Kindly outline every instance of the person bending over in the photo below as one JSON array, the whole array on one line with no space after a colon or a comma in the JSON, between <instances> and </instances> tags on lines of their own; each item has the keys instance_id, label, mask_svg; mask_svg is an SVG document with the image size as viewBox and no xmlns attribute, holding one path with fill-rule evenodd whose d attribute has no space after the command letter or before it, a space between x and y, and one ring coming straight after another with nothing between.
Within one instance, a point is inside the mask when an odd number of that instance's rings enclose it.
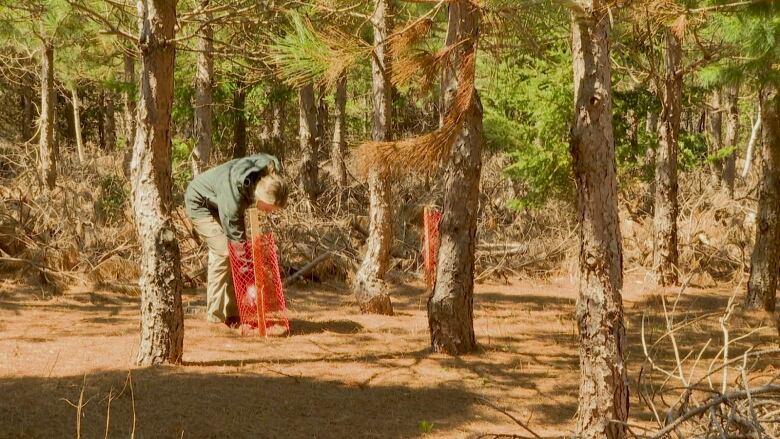
<instances>
[{"instance_id":1,"label":"person bending over","mask_svg":"<svg viewBox=\"0 0 780 439\"><path fill-rule=\"evenodd\" d=\"M228 250L228 241L245 240L244 212L248 207L254 206L263 211L270 212L286 206L288 191L287 185L281 175L281 163L276 157L266 154L256 154L246 157L232 160L198 175L190 182L185 193L185 207L195 229L208 248L207 297L207 320L214 323L224 323L231 327L236 327L239 323L238 311L231 273Z\"/></svg>"}]
</instances>

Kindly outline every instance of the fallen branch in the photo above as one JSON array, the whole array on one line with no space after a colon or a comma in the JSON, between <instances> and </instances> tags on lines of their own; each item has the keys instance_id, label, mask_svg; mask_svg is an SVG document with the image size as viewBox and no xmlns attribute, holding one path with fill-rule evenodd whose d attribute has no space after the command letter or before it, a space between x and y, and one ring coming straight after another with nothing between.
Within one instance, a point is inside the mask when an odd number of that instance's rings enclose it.
<instances>
[{"instance_id":1,"label":"fallen branch","mask_svg":"<svg viewBox=\"0 0 780 439\"><path fill-rule=\"evenodd\" d=\"M293 282L299 278L305 275L313 269L320 263L332 255L332 252L327 252L318 256L299 270L284 280L283 285L285 287L289 286Z\"/></svg>"},{"instance_id":2,"label":"fallen branch","mask_svg":"<svg viewBox=\"0 0 780 439\"><path fill-rule=\"evenodd\" d=\"M772 384L749 390L733 391L712 399L708 402L686 412L652 436L652 439L659 439L674 429L687 420L702 414L711 408L726 402L737 400L745 399L751 396L756 396L766 394L776 393L780 394L780 385L770 385Z\"/></svg>"},{"instance_id":3,"label":"fallen branch","mask_svg":"<svg viewBox=\"0 0 780 439\"><path fill-rule=\"evenodd\" d=\"M484 398L477 398L476 400L481 403L488 406L510 418L514 422L532 435L537 439L543 439L543 437L536 433L531 428L504 409L501 408Z\"/></svg>"}]
</instances>

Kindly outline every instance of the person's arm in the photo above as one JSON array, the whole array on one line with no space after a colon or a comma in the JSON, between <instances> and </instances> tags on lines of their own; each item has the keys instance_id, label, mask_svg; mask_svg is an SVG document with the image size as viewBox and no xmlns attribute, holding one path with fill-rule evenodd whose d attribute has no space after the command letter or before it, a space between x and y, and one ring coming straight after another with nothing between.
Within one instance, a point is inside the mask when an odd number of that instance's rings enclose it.
<instances>
[{"instance_id":1,"label":"person's arm","mask_svg":"<svg viewBox=\"0 0 780 439\"><path fill-rule=\"evenodd\" d=\"M220 190L217 192L218 208L220 220L224 232L228 239L234 241L239 241L245 239L244 210L242 204L243 197L239 192L238 188L231 184L224 184L219 187Z\"/></svg>"}]
</instances>

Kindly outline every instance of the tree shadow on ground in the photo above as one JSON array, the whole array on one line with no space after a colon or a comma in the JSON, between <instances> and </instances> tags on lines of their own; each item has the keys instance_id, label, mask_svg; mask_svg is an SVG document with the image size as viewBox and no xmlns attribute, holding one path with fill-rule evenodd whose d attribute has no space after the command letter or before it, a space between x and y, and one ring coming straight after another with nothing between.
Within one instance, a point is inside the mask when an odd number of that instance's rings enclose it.
<instances>
[{"instance_id":1,"label":"tree shadow on ground","mask_svg":"<svg viewBox=\"0 0 780 439\"><path fill-rule=\"evenodd\" d=\"M341 334L351 334L359 332L363 330L363 326L356 322L348 320L309 321L298 319L290 319L290 335L293 336L315 334L326 332L331 332Z\"/></svg>"},{"instance_id":2,"label":"tree shadow on ground","mask_svg":"<svg viewBox=\"0 0 780 439\"><path fill-rule=\"evenodd\" d=\"M103 372L85 377L77 376L58 378L0 378L0 391L4 396L0 411L0 438L23 437L31 438L76 437L77 409L70 404L77 405L83 388L83 407L81 411L81 437L102 437L106 434L107 416L110 412L107 437L130 437L134 429L136 438L314 437L323 438L368 437L409 437L421 434L419 423L425 421L448 430L469 420L477 395L460 388L440 386L429 388L393 386L353 386L338 382L296 377L272 377L250 374L211 374L189 373L185 368L150 368L132 372L132 392L125 372Z\"/></svg>"}]
</instances>

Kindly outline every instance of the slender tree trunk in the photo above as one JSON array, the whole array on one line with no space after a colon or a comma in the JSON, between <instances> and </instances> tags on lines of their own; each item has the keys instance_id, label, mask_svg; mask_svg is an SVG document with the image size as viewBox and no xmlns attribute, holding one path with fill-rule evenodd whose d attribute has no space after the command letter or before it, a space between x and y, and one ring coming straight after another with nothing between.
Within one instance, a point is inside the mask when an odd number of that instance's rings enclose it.
<instances>
[{"instance_id":1,"label":"slender tree trunk","mask_svg":"<svg viewBox=\"0 0 780 439\"><path fill-rule=\"evenodd\" d=\"M710 97L710 109L708 112L708 123L709 121L708 138L709 154L711 158L710 166L712 183L716 186L720 185L721 177L723 174L723 160L715 158L719 153L723 147L722 125L722 96L721 89L718 88L713 91Z\"/></svg>"},{"instance_id":2,"label":"slender tree trunk","mask_svg":"<svg viewBox=\"0 0 780 439\"><path fill-rule=\"evenodd\" d=\"M105 113L104 117L105 123L105 129L106 149L109 151L113 151L116 147L116 135L115 112L114 100L111 92L104 92L103 97Z\"/></svg>"},{"instance_id":3,"label":"slender tree trunk","mask_svg":"<svg viewBox=\"0 0 780 439\"><path fill-rule=\"evenodd\" d=\"M755 147L755 145L760 135L761 129L762 119L760 115L761 111L760 104L759 106L755 121L752 126L751 135L748 143L745 160L741 177L744 179L746 179L749 173L753 159Z\"/></svg>"},{"instance_id":4,"label":"slender tree trunk","mask_svg":"<svg viewBox=\"0 0 780 439\"><path fill-rule=\"evenodd\" d=\"M355 277L354 288L358 304L363 312L389 315L393 314L392 301L387 293L384 279L390 263L390 247L392 243L392 192L387 176L382 175L376 170L369 170L368 181L370 201L369 210L369 234L366 244L366 251L360 268ZM375 0L373 14L371 19L374 29L374 42L375 52L372 58L372 94L373 106L372 137L373 141L386 141L391 139L392 112L392 87L389 82L392 65L387 43L387 38L392 29L393 4L391 0Z\"/></svg>"},{"instance_id":5,"label":"slender tree trunk","mask_svg":"<svg viewBox=\"0 0 780 439\"><path fill-rule=\"evenodd\" d=\"M125 53L123 59L124 72L123 76L124 85L122 94L123 106L122 118L126 149L124 154L123 167L125 175L129 177L130 171L130 164L132 159L133 145L135 137L136 125L136 98L135 59L129 54Z\"/></svg>"},{"instance_id":6,"label":"slender tree trunk","mask_svg":"<svg viewBox=\"0 0 780 439\"><path fill-rule=\"evenodd\" d=\"M104 103L101 98L99 99L97 109L97 122L99 142L99 149L105 151L107 147L106 130L106 117Z\"/></svg>"},{"instance_id":7,"label":"slender tree trunk","mask_svg":"<svg viewBox=\"0 0 780 439\"><path fill-rule=\"evenodd\" d=\"M328 132L329 110L327 100L326 102L327 89L323 84L320 88L316 98L316 103L317 115L316 119L317 133L316 138L318 154L326 154L330 151L327 144L329 139ZM318 161L328 158L319 156L317 158Z\"/></svg>"},{"instance_id":8,"label":"slender tree trunk","mask_svg":"<svg viewBox=\"0 0 780 439\"><path fill-rule=\"evenodd\" d=\"M739 110L738 105L739 85L735 84L726 88L725 104L726 122L725 147L732 149L732 152L724 159L722 176L723 184L733 199L734 193L734 188L736 169L736 161L739 136Z\"/></svg>"},{"instance_id":9,"label":"slender tree trunk","mask_svg":"<svg viewBox=\"0 0 780 439\"><path fill-rule=\"evenodd\" d=\"M440 243L435 283L427 308L432 347L434 351L457 355L475 351L476 341L473 325L474 258L476 242L476 227L481 166L482 134L482 108L475 89L474 98L451 152L445 170L443 214L440 225ZM469 58L476 55L476 46L479 36L480 8L469 0L457 0L450 3L446 45L460 44L452 52L442 77L443 114L449 111L460 84L459 71Z\"/></svg>"},{"instance_id":10,"label":"slender tree trunk","mask_svg":"<svg viewBox=\"0 0 780 439\"><path fill-rule=\"evenodd\" d=\"M141 277L139 283L141 291L141 334L137 360L138 365L149 365L167 362L179 363L182 357L184 328L181 295L182 289L179 248L171 215L172 204L171 132L170 128L174 86L174 78L176 2L161 0L138 0L141 59L140 99L132 165L133 206L137 230L141 247Z\"/></svg>"},{"instance_id":11,"label":"slender tree trunk","mask_svg":"<svg viewBox=\"0 0 780 439\"><path fill-rule=\"evenodd\" d=\"M57 175L57 146L54 140L54 118L56 102L56 95L54 91L54 67L53 63L54 53L51 43L45 39L42 45L41 78L41 101L39 125L39 152L41 177L49 189L53 189L56 183Z\"/></svg>"},{"instance_id":12,"label":"slender tree trunk","mask_svg":"<svg viewBox=\"0 0 780 439\"><path fill-rule=\"evenodd\" d=\"M30 141L33 134L33 103L31 93L27 90L22 91L22 113L23 117L21 131L23 141Z\"/></svg>"},{"instance_id":13,"label":"slender tree trunk","mask_svg":"<svg viewBox=\"0 0 780 439\"><path fill-rule=\"evenodd\" d=\"M301 164L300 177L304 192L311 203L316 203L319 191L317 158L318 154L317 129L317 117L313 85L308 83L299 90L299 139L301 151Z\"/></svg>"},{"instance_id":14,"label":"slender tree trunk","mask_svg":"<svg viewBox=\"0 0 780 439\"><path fill-rule=\"evenodd\" d=\"M646 116L645 129L651 140L647 147L645 153L643 166L645 175L649 178L649 186L647 191L643 197L643 210L651 215L654 211L654 200L656 187L655 180L655 169L657 144L658 122L658 112L649 109Z\"/></svg>"},{"instance_id":15,"label":"slender tree trunk","mask_svg":"<svg viewBox=\"0 0 780 439\"><path fill-rule=\"evenodd\" d=\"M286 100L277 98L272 102L272 113L271 142L273 153L281 160L283 160L286 153L284 145L284 133L285 117L286 113L285 110Z\"/></svg>"},{"instance_id":16,"label":"slender tree trunk","mask_svg":"<svg viewBox=\"0 0 780 439\"><path fill-rule=\"evenodd\" d=\"M233 138L233 158L240 158L247 155L247 126L245 110L245 106L247 91L243 84L239 81L236 86L233 96L234 129Z\"/></svg>"},{"instance_id":17,"label":"slender tree trunk","mask_svg":"<svg viewBox=\"0 0 780 439\"><path fill-rule=\"evenodd\" d=\"M334 124L332 145L331 158L334 176L339 188L347 187L346 153L346 112L347 90L347 74L344 74L337 80L334 100L336 114Z\"/></svg>"},{"instance_id":18,"label":"slender tree trunk","mask_svg":"<svg viewBox=\"0 0 780 439\"><path fill-rule=\"evenodd\" d=\"M82 165L86 162L85 149L82 134L81 126L80 107L80 101L77 88L75 85L71 85L71 90L73 113L73 120L75 132L76 143L79 161Z\"/></svg>"},{"instance_id":19,"label":"slender tree trunk","mask_svg":"<svg viewBox=\"0 0 780 439\"><path fill-rule=\"evenodd\" d=\"M682 77L680 72L682 55L681 40L668 28L665 33L666 46L665 55L665 75L662 92L662 103L661 124L659 132L659 144L656 156L656 170L655 175L656 187L654 209L654 267L656 279L659 285L675 285L678 281L678 244L677 219L679 210L678 199L677 159L678 153L678 138L680 126L682 91Z\"/></svg>"},{"instance_id":20,"label":"slender tree trunk","mask_svg":"<svg viewBox=\"0 0 780 439\"><path fill-rule=\"evenodd\" d=\"M745 308L758 308L762 302L767 311L775 311L776 291L778 280L778 269L780 269L780 91L777 86L769 85L763 91L760 104L763 129L762 176L759 193L755 246L752 254L750 276L745 304Z\"/></svg>"},{"instance_id":21,"label":"slender tree trunk","mask_svg":"<svg viewBox=\"0 0 780 439\"><path fill-rule=\"evenodd\" d=\"M609 32L610 22L602 0L593 0L587 6L588 15L574 18L572 22L575 117L570 139L573 169L577 185L580 228L579 278L579 295L576 310L580 339L580 383L577 437L582 439L621 438L625 437L625 426L614 421L626 422L629 408L628 384L623 352L625 345L625 331L621 290L623 285L622 268L622 252L617 203L616 163L612 121L611 74L609 51Z\"/></svg>"},{"instance_id":22,"label":"slender tree trunk","mask_svg":"<svg viewBox=\"0 0 780 439\"><path fill-rule=\"evenodd\" d=\"M213 32L210 22L212 14L208 13L205 18L206 22L202 24L197 41L197 61L195 81L194 125L195 137L195 147L193 152L192 165L193 174L196 175L205 170L210 157L212 146L212 116L213 94L212 88L213 80ZM200 0L200 8L208 9L210 0Z\"/></svg>"}]
</instances>

